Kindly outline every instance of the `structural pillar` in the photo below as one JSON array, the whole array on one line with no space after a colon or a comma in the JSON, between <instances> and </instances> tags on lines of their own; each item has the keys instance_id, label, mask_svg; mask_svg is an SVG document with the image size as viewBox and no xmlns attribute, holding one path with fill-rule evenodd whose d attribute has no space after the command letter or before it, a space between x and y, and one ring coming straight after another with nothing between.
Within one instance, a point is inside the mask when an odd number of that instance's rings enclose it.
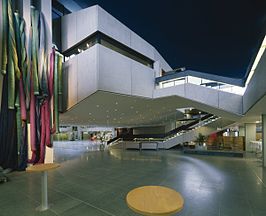
<instances>
[{"instance_id":1,"label":"structural pillar","mask_svg":"<svg viewBox=\"0 0 266 216\"><path fill-rule=\"evenodd\" d=\"M246 123L245 126L245 148L246 152L252 152L256 150L252 148L251 141L255 141L256 139L256 124L254 123Z\"/></svg>"},{"instance_id":2,"label":"structural pillar","mask_svg":"<svg viewBox=\"0 0 266 216\"><path fill-rule=\"evenodd\" d=\"M262 152L263 166L266 167L266 114L262 114Z\"/></svg>"}]
</instances>

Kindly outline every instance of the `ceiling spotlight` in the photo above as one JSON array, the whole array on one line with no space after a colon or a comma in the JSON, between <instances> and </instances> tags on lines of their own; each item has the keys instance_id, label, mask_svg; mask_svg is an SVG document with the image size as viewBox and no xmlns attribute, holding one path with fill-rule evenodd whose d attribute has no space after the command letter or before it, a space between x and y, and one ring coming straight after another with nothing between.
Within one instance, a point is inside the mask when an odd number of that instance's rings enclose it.
<instances>
[{"instance_id":1,"label":"ceiling spotlight","mask_svg":"<svg viewBox=\"0 0 266 216\"><path fill-rule=\"evenodd\" d=\"M99 105L96 105L97 108L99 108Z\"/></svg>"},{"instance_id":2,"label":"ceiling spotlight","mask_svg":"<svg viewBox=\"0 0 266 216\"><path fill-rule=\"evenodd\" d=\"M118 102L114 103L117 105L118 105Z\"/></svg>"}]
</instances>

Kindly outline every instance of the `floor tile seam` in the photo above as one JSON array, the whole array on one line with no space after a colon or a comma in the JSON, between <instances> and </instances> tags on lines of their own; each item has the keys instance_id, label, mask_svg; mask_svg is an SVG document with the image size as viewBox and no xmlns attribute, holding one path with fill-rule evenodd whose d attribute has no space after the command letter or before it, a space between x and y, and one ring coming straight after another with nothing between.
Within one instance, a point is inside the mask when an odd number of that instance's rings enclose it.
<instances>
[{"instance_id":1,"label":"floor tile seam","mask_svg":"<svg viewBox=\"0 0 266 216\"><path fill-rule=\"evenodd\" d=\"M252 206L249 199L247 199L247 204L248 202L249 209L251 216L255 216L252 209Z\"/></svg>"},{"instance_id":2,"label":"floor tile seam","mask_svg":"<svg viewBox=\"0 0 266 216\"><path fill-rule=\"evenodd\" d=\"M36 204L40 205L41 203L35 199L32 198L29 194L25 193L26 197L28 197L29 201L30 200ZM49 210L57 215L59 215L59 214L50 208L47 210Z\"/></svg>"},{"instance_id":3,"label":"floor tile seam","mask_svg":"<svg viewBox=\"0 0 266 216\"><path fill-rule=\"evenodd\" d=\"M266 187L266 186L263 181L252 168L250 164L246 161L247 164L249 168L257 178L258 180L259 178L259 180L262 184L265 189Z\"/></svg>"},{"instance_id":4,"label":"floor tile seam","mask_svg":"<svg viewBox=\"0 0 266 216\"><path fill-rule=\"evenodd\" d=\"M65 195L73 199L82 202L80 203L84 203L84 204L94 208L108 215L113 216L117 216L105 210L91 204L87 202L85 202L85 201L70 195L67 193L60 191L61 190L51 189L57 192Z\"/></svg>"}]
</instances>

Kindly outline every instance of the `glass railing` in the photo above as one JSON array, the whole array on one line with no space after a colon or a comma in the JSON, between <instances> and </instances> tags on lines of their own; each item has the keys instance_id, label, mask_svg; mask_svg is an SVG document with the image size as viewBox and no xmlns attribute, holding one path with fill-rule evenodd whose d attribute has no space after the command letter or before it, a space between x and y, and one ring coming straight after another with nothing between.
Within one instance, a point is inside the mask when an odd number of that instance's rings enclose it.
<instances>
[{"instance_id":1,"label":"glass railing","mask_svg":"<svg viewBox=\"0 0 266 216\"><path fill-rule=\"evenodd\" d=\"M190 76L184 76L186 77L181 77L168 80L160 82L159 84L159 88L166 88L188 83L202 86L208 88L210 88L227 92L240 95L243 95L246 89L246 87L242 87L228 84L211 80L201 78Z\"/></svg>"}]
</instances>

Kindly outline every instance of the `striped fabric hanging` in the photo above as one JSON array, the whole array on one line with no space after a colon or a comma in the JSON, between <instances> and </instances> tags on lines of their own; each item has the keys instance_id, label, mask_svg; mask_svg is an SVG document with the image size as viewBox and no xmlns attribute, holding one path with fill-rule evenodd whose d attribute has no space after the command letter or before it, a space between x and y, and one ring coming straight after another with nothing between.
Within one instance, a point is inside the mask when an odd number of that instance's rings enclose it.
<instances>
[{"instance_id":1,"label":"striped fabric hanging","mask_svg":"<svg viewBox=\"0 0 266 216\"><path fill-rule=\"evenodd\" d=\"M32 70L31 70L34 88L34 93L35 95L39 95L39 88L38 69L38 56L39 38L38 28L39 12L33 7L31 7L31 19L32 37L32 42L31 46L32 50L31 49Z\"/></svg>"},{"instance_id":2,"label":"striped fabric hanging","mask_svg":"<svg viewBox=\"0 0 266 216\"><path fill-rule=\"evenodd\" d=\"M13 169L23 170L27 167L27 162L36 163L44 163L46 146L52 147L52 139L51 134L59 131L59 95L62 94L62 64L63 58L61 54L52 49L52 53L49 55L49 42L51 38L44 15L33 7L31 7L31 23L29 31L29 39L26 38L26 28L25 21L20 17L18 13L13 14L11 0L2 0L3 14L2 12L3 22L2 59L1 71L4 75L3 96L0 115L1 122L0 133L0 165L9 166ZM27 123L30 123L30 147L32 152L31 159L27 161ZM4 136L6 133L15 135L12 139ZM8 145L9 141L13 145Z\"/></svg>"},{"instance_id":3,"label":"striped fabric hanging","mask_svg":"<svg viewBox=\"0 0 266 216\"><path fill-rule=\"evenodd\" d=\"M7 0L2 0L2 51L1 49L2 55L2 61L1 70L2 74L6 74L7 66L7 34L8 26L7 9Z\"/></svg>"},{"instance_id":4,"label":"striped fabric hanging","mask_svg":"<svg viewBox=\"0 0 266 216\"><path fill-rule=\"evenodd\" d=\"M16 78L20 80L20 71L18 67L18 57L16 47L16 41L14 27L14 22L12 9L11 4L11 0L8 0L8 6L7 4L8 12L8 24L9 22L8 29L9 27L8 36L8 51L9 49L8 56L8 74L9 72L8 81L9 90L8 93L8 105L9 109L14 109L15 97L15 84Z\"/></svg>"}]
</instances>

